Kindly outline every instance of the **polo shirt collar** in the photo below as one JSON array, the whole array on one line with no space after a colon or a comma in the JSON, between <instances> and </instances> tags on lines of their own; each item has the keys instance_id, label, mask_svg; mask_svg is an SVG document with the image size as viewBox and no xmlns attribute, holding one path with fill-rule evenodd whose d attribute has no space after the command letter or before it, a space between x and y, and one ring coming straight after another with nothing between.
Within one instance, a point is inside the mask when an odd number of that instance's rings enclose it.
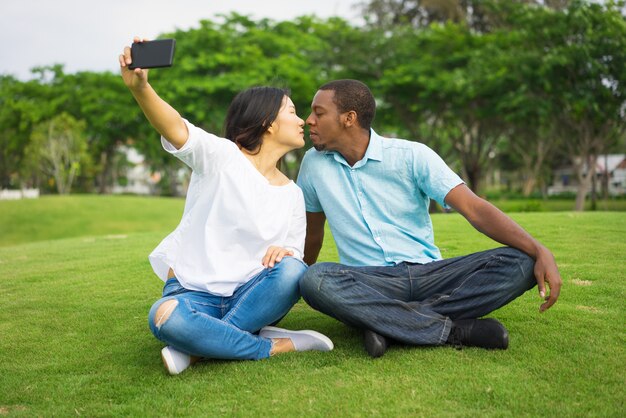
<instances>
[{"instance_id":1,"label":"polo shirt collar","mask_svg":"<svg viewBox=\"0 0 626 418\"><path fill-rule=\"evenodd\" d=\"M372 129L370 129L370 141L368 147L364 156L363 161L369 159L377 161L382 161L383 157L382 148L382 138Z\"/></svg>"},{"instance_id":2,"label":"polo shirt collar","mask_svg":"<svg viewBox=\"0 0 626 418\"><path fill-rule=\"evenodd\" d=\"M370 140L365 154L363 158L354 165L353 168L357 168L362 166L366 164L368 160L383 161L382 142L382 138L372 129L370 129ZM339 152L333 151L324 151L328 155L332 155L336 161L344 165L348 165L344 158Z\"/></svg>"}]
</instances>

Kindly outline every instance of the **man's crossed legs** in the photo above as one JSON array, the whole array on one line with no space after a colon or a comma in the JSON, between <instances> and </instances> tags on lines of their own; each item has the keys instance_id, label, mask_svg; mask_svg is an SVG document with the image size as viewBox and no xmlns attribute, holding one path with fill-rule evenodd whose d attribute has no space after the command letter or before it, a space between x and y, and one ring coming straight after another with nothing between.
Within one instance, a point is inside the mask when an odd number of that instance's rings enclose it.
<instances>
[{"instance_id":1,"label":"man's crossed legs","mask_svg":"<svg viewBox=\"0 0 626 418\"><path fill-rule=\"evenodd\" d=\"M300 281L301 294L310 306L348 325L365 330L365 343L368 353L374 357L384 354L387 344L387 338L403 343L415 345L437 345L448 344L477 346L487 348L506 348L508 344L508 333L502 324L493 319L477 319L507 304L536 285L533 272L534 260L519 250L506 247L424 264L402 263L395 266L379 267L353 267L335 263L318 263L310 267Z\"/></svg>"}]
</instances>

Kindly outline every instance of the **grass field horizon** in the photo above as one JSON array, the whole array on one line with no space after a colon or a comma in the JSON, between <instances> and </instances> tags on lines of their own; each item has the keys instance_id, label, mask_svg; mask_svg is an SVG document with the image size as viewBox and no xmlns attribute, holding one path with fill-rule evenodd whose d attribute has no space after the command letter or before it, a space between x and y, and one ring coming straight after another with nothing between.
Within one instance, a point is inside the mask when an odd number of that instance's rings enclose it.
<instances>
[{"instance_id":1,"label":"grass field horizon","mask_svg":"<svg viewBox=\"0 0 626 418\"><path fill-rule=\"evenodd\" d=\"M149 332L146 320L148 309L159 296L162 284L151 271L146 256L179 221L184 203L181 199L73 196L49 197L30 202L0 202L0 406L0 416L84 415L89 416L329 416L542 416L623 416L625 397L625 298L626 212L552 212L508 214L554 252L565 283L560 300L549 312L538 314L539 300L535 289L489 316L499 318L509 329L511 341L509 351L493 352L469 348L464 349L393 346L384 357L372 361L362 349L360 333L312 310L301 300L279 325L295 329L317 329L332 338L336 348L332 353L293 353L257 362L206 361L175 377L166 375L159 356L161 345ZM499 246L472 229L458 214L433 214L436 240L445 258ZM335 246L329 240L322 250L320 261L337 261Z\"/></svg>"}]
</instances>

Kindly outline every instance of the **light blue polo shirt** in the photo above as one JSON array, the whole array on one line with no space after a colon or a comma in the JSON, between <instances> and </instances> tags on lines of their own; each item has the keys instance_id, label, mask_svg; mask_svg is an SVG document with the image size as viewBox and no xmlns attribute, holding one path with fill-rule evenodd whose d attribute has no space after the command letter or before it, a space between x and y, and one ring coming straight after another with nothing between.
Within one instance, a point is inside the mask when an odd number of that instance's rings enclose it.
<instances>
[{"instance_id":1,"label":"light blue polo shirt","mask_svg":"<svg viewBox=\"0 0 626 418\"><path fill-rule=\"evenodd\" d=\"M426 263L441 259L440 251L434 243L434 232L428 210L431 197L446 208L444 199L450 190L463 182L432 149L423 144L400 139L383 138L371 130L369 146L363 158L351 168L339 152L310 150L304 155L297 182L304 192L307 212L324 212L337 245L341 263L353 266L386 266L405 262Z\"/></svg>"}]
</instances>

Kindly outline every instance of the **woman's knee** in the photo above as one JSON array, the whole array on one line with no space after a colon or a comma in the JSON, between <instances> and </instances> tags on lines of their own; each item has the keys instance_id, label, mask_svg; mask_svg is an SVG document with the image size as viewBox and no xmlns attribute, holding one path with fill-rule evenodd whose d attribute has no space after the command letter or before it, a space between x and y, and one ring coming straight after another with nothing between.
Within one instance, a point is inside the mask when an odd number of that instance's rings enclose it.
<instances>
[{"instance_id":1,"label":"woman's knee","mask_svg":"<svg viewBox=\"0 0 626 418\"><path fill-rule=\"evenodd\" d=\"M150 327L153 331L159 330L167 321L179 303L178 299L172 298L168 299L162 299L154 303L150 311L149 316L149 323Z\"/></svg>"},{"instance_id":2,"label":"woman's knee","mask_svg":"<svg viewBox=\"0 0 626 418\"><path fill-rule=\"evenodd\" d=\"M284 257L281 261L274 265L273 269L280 277L280 281L287 281L291 282L298 283L301 278L307 270L307 266L304 262L299 259L292 257Z\"/></svg>"}]
</instances>

